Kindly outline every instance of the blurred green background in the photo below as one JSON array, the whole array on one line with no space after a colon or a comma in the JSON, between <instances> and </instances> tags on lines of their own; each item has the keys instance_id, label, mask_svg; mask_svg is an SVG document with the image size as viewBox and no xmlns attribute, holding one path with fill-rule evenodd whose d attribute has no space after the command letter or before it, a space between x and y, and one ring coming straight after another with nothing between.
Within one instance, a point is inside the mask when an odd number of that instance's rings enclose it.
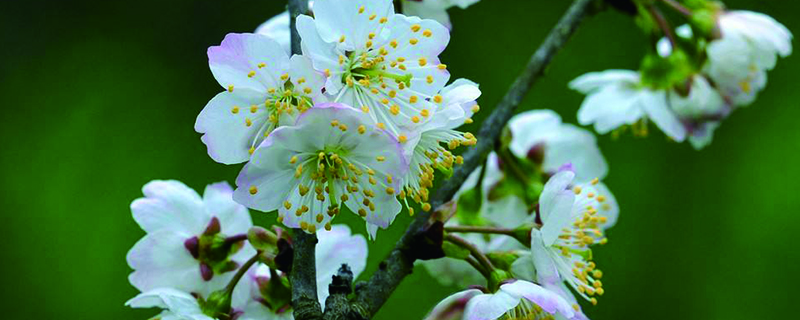
<instances>
[{"instance_id":1,"label":"blurred green background","mask_svg":"<svg viewBox=\"0 0 800 320\"><path fill-rule=\"evenodd\" d=\"M208 183L234 179L240 167L213 163L193 129L195 118L206 102L221 90L207 68L206 47L218 44L227 32L248 32L284 8L281 0L192 1L27 1L0 2L0 137L0 187L3 319L146 319L156 311L127 309L123 303L138 292L127 283L126 251L144 234L130 217L129 203L141 195L140 186L153 179L180 179L199 191ZM606 180L622 206L621 220L610 232L611 242L596 253L598 265L604 270L606 294L588 313L593 319L735 319L782 318L795 313L793 302L798 282L792 277L800 261L792 227L800 225L800 134L796 120L800 115L796 75L800 73L800 60L791 56L770 73L769 85L753 106L737 111L718 130L713 145L697 153L687 144L670 143L655 129L647 139L600 137L599 142L612 170ZM483 1L467 10L450 10L455 27L450 45L442 57L455 77L467 77L481 84L483 116L496 104L535 48L568 5L569 1ZM544 77L524 101L523 109L552 108L572 123L582 96L565 88L568 81L585 72L614 68L637 68L646 40L628 16L608 10L588 20L555 60ZM420 319L436 302L459 288L441 287L420 267L397 291L375 319ZM796 32L800 32L799 4L794 1L729 0L727 6L768 13ZM367 276L393 245L411 218L403 214L389 231L381 232L371 247ZM275 216L254 212L257 223L271 223ZM363 233L362 223L348 216L344 219Z\"/></svg>"}]
</instances>

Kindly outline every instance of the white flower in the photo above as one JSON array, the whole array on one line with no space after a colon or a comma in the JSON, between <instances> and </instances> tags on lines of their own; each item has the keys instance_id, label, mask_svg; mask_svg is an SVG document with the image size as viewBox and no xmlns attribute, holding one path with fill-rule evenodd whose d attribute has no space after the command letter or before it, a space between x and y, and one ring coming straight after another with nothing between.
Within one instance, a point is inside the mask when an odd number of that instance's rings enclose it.
<instances>
[{"instance_id":1,"label":"white flower","mask_svg":"<svg viewBox=\"0 0 800 320\"><path fill-rule=\"evenodd\" d=\"M608 70L603 72L596 72L585 74L575 79L569 84L571 88L587 95L578 112L578 120L580 124L585 125L593 124L597 132L603 134L624 125L631 125L642 119L650 119L668 136L677 141L683 141L686 136L686 130L681 122L670 110L667 102L665 90L656 90L650 89L641 84L639 72L627 70Z\"/></svg>"},{"instance_id":2,"label":"white flower","mask_svg":"<svg viewBox=\"0 0 800 320\"><path fill-rule=\"evenodd\" d=\"M316 103L325 102L321 91L325 79L322 74L313 70L309 60L301 56L294 56L290 59L277 42L265 36L256 34L228 34L219 46L208 48L208 55L210 68L219 84L227 90L216 95L206 106L197 118L194 130L204 134L202 140L208 147L208 153L215 161L227 164L233 164L247 161L255 148L276 127L293 123L296 116Z\"/></svg>"},{"instance_id":3,"label":"white flower","mask_svg":"<svg viewBox=\"0 0 800 320\"><path fill-rule=\"evenodd\" d=\"M569 303L562 297L534 283L522 280L517 280L501 285L496 293L484 293L476 289L470 289L455 294L445 299L434 308L435 313L425 319L455 319L446 317L447 313L441 311L456 304L463 303L463 299L468 299L461 319L468 320L520 319L544 319L557 315L571 320L575 314ZM432 317L437 315L444 315L441 317Z\"/></svg>"},{"instance_id":4,"label":"white flower","mask_svg":"<svg viewBox=\"0 0 800 320\"><path fill-rule=\"evenodd\" d=\"M321 305L325 305L325 301L329 295L328 288L332 280L332 276L337 273L342 264L348 264L355 278L365 269L368 251L366 239L360 235L352 235L350 229L345 225L333 225L331 231L319 233L318 242L315 253L318 297ZM267 288L270 284L270 278L279 272L273 272L265 265L259 264L253 266L239 284L236 290L244 295L235 295L233 303L235 310L243 312L239 320L292 319L292 310L290 305L270 305L268 301L275 300L268 296L271 292ZM281 300L288 303L292 297L288 296ZM287 275L279 275L283 278Z\"/></svg>"},{"instance_id":5,"label":"white flower","mask_svg":"<svg viewBox=\"0 0 800 320\"><path fill-rule=\"evenodd\" d=\"M433 186L434 169L451 170L454 164L459 164L464 160L459 156L455 156L449 151L461 145L474 145L477 141L471 133L454 130L466 122L470 122L472 114L478 111L479 107L475 101L481 94L477 84L465 79L459 79L443 89L441 93L443 107L433 110L429 116L431 120L409 132L408 139L404 144L405 150L410 162L410 168L404 180L403 192L401 198L407 195L412 197L415 202L424 202L423 209L429 209L428 198L428 188ZM442 147L443 143L448 148ZM414 209L409 206L409 211Z\"/></svg>"},{"instance_id":6,"label":"white flower","mask_svg":"<svg viewBox=\"0 0 800 320\"><path fill-rule=\"evenodd\" d=\"M140 294L126 302L125 305L135 308L160 308L165 310L153 319L168 320L213 320L215 319L203 313L197 299L190 294L182 291L171 288L156 288Z\"/></svg>"},{"instance_id":7,"label":"white flower","mask_svg":"<svg viewBox=\"0 0 800 320\"><path fill-rule=\"evenodd\" d=\"M143 292L162 287L168 287L187 292L196 293L206 297L212 292L225 286L239 265L256 253L244 240L252 222L247 209L231 200L233 189L225 182L208 185L202 198L193 190L178 181L152 181L143 187L144 198L136 199L131 205L134 219L147 234L127 254L127 262L134 270L129 279L132 285Z\"/></svg>"},{"instance_id":8,"label":"white flower","mask_svg":"<svg viewBox=\"0 0 800 320\"><path fill-rule=\"evenodd\" d=\"M791 54L792 49L791 42L793 36L787 28L767 15L749 11L728 11L720 14L718 22L722 37L709 43L706 50L708 55L708 63L705 69L708 74L725 96L729 98L736 106L745 106L753 102L757 94L766 84L766 71L771 70L776 64L777 56L785 57Z\"/></svg>"},{"instance_id":9,"label":"white flower","mask_svg":"<svg viewBox=\"0 0 800 320\"><path fill-rule=\"evenodd\" d=\"M590 246L596 244L603 244L607 241L602 231L615 224L619 209L613 196L604 185L596 180L586 184L577 184L573 182L575 175L571 170L563 170L552 176L545 186L539 199L540 216L542 224L541 229L533 229L531 236L531 256L540 283L552 284L564 281L579 293L578 294L593 303L597 302L593 295L602 295L604 291L600 279L602 273L591 260L592 256Z\"/></svg>"},{"instance_id":10,"label":"white flower","mask_svg":"<svg viewBox=\"0 0 800 320\"><path fill-rule=\"evenodd\" d=\"M471 5L476 3L480 0L401 0L403 13L410 16L417 16L424 19L432 19L437 21L446 26L447 28L452 29L452 26L446 9L456 6L462 9L465 9Z\"/></svg>"},{"instance_id":11,"label":"white flower","mask_svg":"<svg viewBox=\"0 0 800 320\"><path fill-rule=\"evenodd\" d=\"M479 290L468 290L459 292L447 297L437 304L424 319L427 320L460 320L464 318L464 311L469 300L478 295L483 293ZM437 259L441 261L445 259Z\"/></svg>"},{"instance_id":12,"label":"white flower","mask_svg":"<svg viewBox=\"0 0 800 320\"><path fill-rule=\"evenodd\" d=\"M561 119L558 114L550 110L532 110L515 115L510 121L508 125L512 135L512 139L509 148L514 155L520 158L535 158L543 154L542 167L544 172L552 174L565 164L573 164L578 171L576 171L576 180L586 182L594 178L604 178L608 171L608 166L597 145L595 136L591 133L574 125L562 123Z\"/></svg>"},{"instance_id":13,"label":"white flower","mask_svg":"<svg viewBox=\"0 0 800 320\"><path fill-rule=\"evenodd\" d=\"M300 228L312 233L323 228L330 230L330 220L337 214L343 202L351 211L365 218L370 235L374 238L378 227L387 228L401 209L400 204L396 198L408 166L399 143L388 133L364 124L364 114L346 105L332 103L315 106L300 116L294 126L277 128L255 152L251 160L243 169L237 179L237 189L234 194L234 200L249 207L267 212L279 209L278 221L289 227Z\"/></svg>"},{"instance_id":14,"label":"white flower","mask_svg":"<svg viewBox=\"0 0 800 320\"><path fill-rule=\"evenodd\" d=\"M688 96L684 97L674 91L670 92L668 97L671 110L680 118L687 128L689 142L697 149L701 149L710 143L713 136L713 130L718 126L720 121L726 117L731 112L731 108L725 100L715 88L710 85L706 78L700 75L696 75L692 77L690 90Z\"/></svg>"},{"instance_id":15,"label":"white flower","mask_svg":"<svg viewBox=\"0 0 800 320\"><path fill-rule=\"evenodd\" d=\"M442 98L438 94L449 79L449 74L444 64L440 64L438 57L449 41L449 31L438 22L395 14L391 0L321 0L315 2L315 17L301 16L297 18L297 27L302 39L303 54L312 60L315 69L325 73L327 80L325 84L326 93L334 100L360 109L369 115L375 125L386 129L403 141L403 127L410 128L425 122L430 114L441 106Z\"/></svg>"}]
</instances>

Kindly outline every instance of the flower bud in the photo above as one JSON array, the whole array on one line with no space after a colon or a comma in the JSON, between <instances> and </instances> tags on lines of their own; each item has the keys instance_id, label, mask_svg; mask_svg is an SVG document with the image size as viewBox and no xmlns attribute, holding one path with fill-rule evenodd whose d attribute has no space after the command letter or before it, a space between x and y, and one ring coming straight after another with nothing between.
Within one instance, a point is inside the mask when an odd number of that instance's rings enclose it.
<instances>
[{"instance_id":1,"label":"flower bud","mask_svg":"<svg viewBox=\"0 0 800 320\"><path fill-rule=\"evenodd\" d=\"M278 240L278 238L276 234L262 227L254 226L249 229L248 234L248 240L252 246L256 249L260 251L265 251L276 247Z\"/></svg>"}]
</instances>

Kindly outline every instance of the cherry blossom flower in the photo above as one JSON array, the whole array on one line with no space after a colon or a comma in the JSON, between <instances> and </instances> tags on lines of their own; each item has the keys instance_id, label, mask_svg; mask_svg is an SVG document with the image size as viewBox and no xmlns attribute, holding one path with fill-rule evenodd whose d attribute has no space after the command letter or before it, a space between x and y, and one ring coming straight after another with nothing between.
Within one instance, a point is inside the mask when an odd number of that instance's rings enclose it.
<instances>
[{"instance_id":1,"label":"cherry blossom flower","mask_svg":"<svg viewBox=\"0 0 800 320\"><path fill-rule=\"evenodd\" d=\"M583 182L587 182L596 177L604 178L608 171L608 166L597 145L595 136L586 130L570 124L562 123L560 116L551 110L532 110L515 115L509 122L508 126L513 136L509 148L514 155L520 158L527 158L541 163L543 171L550 174L554 173L565 164L573 164L576 169L576 179Z\"/></svg>"},{"instance_id":2,"label":"cherry blossom flower","mask_svg":"<svg viewBox=\"0 0 800 320\"><path fill-rule=\"evenodd\" d=\"M591 245L607 243L603 231L615 224L619 211L616 201L606 187L597 180L584 184L574 184L575 173L567 168L555 174L547 183L539 199L539 215L542 225L541 229L533 229L531 235L531 257L540 283L555 284L563 281L577 291L580 296L596 305L597 301L594 295L602 295L604 291L601 280L602 273L591 260L592 256Z\"/></svg>"},{"instance_id":3,"label":"cherry blossom flower","mask_svg":"<svg viewBox=\"0 0 800 320\"><path fill-rule=\"evenodd\" d=\"M686 127L688 136L687 139L695 149L701 149L706 146L711 142L713 136L713 132L722 120L728 116L732 110L731 107L717 90L712 86L704 76L698 74L691 78L691 84L688 96L682 96L674 91L670 92L668 99L671 110L679 117Z\"/></svg>"},{"instance_id":4,"label":"cherry blossom flower","mask_svg":"<svg viewBox=\"0 0 800 320\"><path fill-rule=\"evenodd\" d=\"M769 16L760 13L748 11L725 11L719 15L718 24L722 37L709 43L706 50L708 57L708 61L705 70L723 94L737 106L749 105L754 101L757 94L766 84L766 71L773 69L777 61L777 56L786 57L791 54L792 48L791 41L793 36L787 28Z\"/></svg>"},{"instance_id":5,"label":"cherry blossom flower","mask_svg":"<svg viewBox=\"0 0 800 320\"><path fill-rule=\"evenodd\" d=\"M452 29L452 25L450 21L447 9L456 6L462 9L465 9L471 5L476 3L480 0L401 0L403 13L410 16L417 16L424 19L433 19L444 25L449 29Z\"/></svg>"},{"instance_id":6,"label":"cherry blossom flower","mask_svg":"<svg viewBox=\"0 0 800 320\"><path fill-rule=\"evenodd\" d=\"M578 112L578 122L583 125L593 124L596 131L600 134L604 134L624 125L631 125L643 119L651 120L668 136L674 140L680 142L686 138L686 129L677 117L669 108L666 97L668 91L647 88L641 83L639 72L627 70L607 70L602 72L594 72L585 74L573 80L569 85L571 89L576 90L587 95Z\"/></svg>"},{"instance_id":7,"label":"cherry blossom flower","mask_svg":"<svg viewBox=\"0 0 800 320\"><path fill-rule=\"evenodd\" d=\"M289 284L285 274L272 270L264 264L257 264L252 267L236 288L233 304L235 309L241 313L240 320L292 319L292 310L289 304L291 299L290 291L275 290L269 286L281 286L283 282ZM368 249L366 239L360 235L352 235L350 229L345 225L333 225L331 231L319 233L318 242L315 253L318 297L321 305L325 305L325 300L329 294L328 287L341 265L347 263L356 278L365 269ZM281 277L276 283L275 276ZM282 294L288 294L288 296L279 296Z\"/></svg>"},{"instance_id":8,"label":"cherry blossom flower","mask_svg":"<svg viewBox=\"0 0 800 320\"><path fill-rule=\"evenodd\" d=\"M296 117L314 104L326 101L321 91L325 79L322 74L313 70L310 62L307 58L300 56L289 57L275 40L259 34L228 34L220 45L208 49L209 64L212 72L217 80L226 90L216 95L206 106L198 117L195 126L196 131L204 134L202 140L208 147L208 153L215 161L226 164L240 163L248 160L255 149L275 128L294 123Z\"/></svg>"},{"instance_id":9,"label":"cherry blossom flower","mask_svg":"<svg viewBox=\"0 0 800 320\"><path fill-rule=\"evenodd\" d=\"M252 223L247 209L231 200L233 189L225 182L208 185L202 198L193 190L178 181L151 181L143 187L145 197L135 200L131 205L134 219L147 234L133 246L127 256L128 263L134 270L129 279L132 285L143 292L164 287L205 296L225 286L241 263L256 253L246 241L246 234Z\"/></svg>"},{"instance_id":10,"label":"cherry blossom flower","mask_svg":"<svg viewBox=\"0 0 800 320\"><path fill-rule=\"evenodd\" d=\"M547 319L556 316L572 319L575 314L569 303L561 296L529 281L519 280L514 280L501 285L495 293L484 293L477 289L471 289L459 292L445 299L436 306L431 314L426 319L434 320L447 319L482 320L507 319ZM453 313L447 310L457 309L467 299L461 318L453 317Z\"/></svg>"},{"instance_id":11,"label":"cherry blossom flower","mask_svg":"<svg viewBox=\"0 0 800 320\"><path fill-rule=\"evenodd\" d=\"M299 117L295 125L276 129L255 152L251 160L243 169L238 178L234 199L248 207L266 212L278 210L278 221L289 227L302 229L311 233L324 228L330 231L330 221L339 213L342 203L366 220L369 233L374 238L378 227L387 228L401 209L397 197L408 165L398 141L385 131L366 125L364 114L348 106L334 103L317 105Z\"/></svg>"},{"instance_id":12,"label":"cherry blossom flower","mask_svg":"<svg viewBox=\"0 0 800 320\"><path fill-rule=\"evenodd\" d=\"M436 108L441 107L443 100L439 93L449 79L449 73L438 57L449 41L449 31L438 22L396 14L391 0L321 0L315 2L315 17L301 16L297 18L297 27L302 39L303 54L312 60L314 68L326 75L325 89L332 101L346 104L360 109L371 118L375 126L387 130L401 140L404 130L425 123Z\"/></svg>"},{"instance_id":13,"label":"cherry blossom flower","mask_svg":"<svg viewBox=\"0 0 800 320\"><path fill-rule=\"evenodd\" d=\"M404 180L405 184L400 196L405 200L406 195L410 196L416 203L422 203L423 209L429 210L428 197L428 188L432 187L434 178L434 169L451 170L454 164L460 164L464 160L459 156L454 155L449 151L461 145L473 145L478 141L472 134L454 130L465 123L471 122L471 115L480 109L475 101L481 94L477 84L465 79L459 79L442 90L441 94L443 108L435 109L430 116L431 120L409 132L407 141L401 140L410 162L410 168ZM414 210L406 203L412 215Z\"/></svg>"},{"instance_id":14,"label":"cherry blossom flower","mask_svg":"<svg viewBox=\"0 0 800 320\"><path fill-rule=\"evenodd\" d=\"M215 320L214 318L204 314L199 302L195 297L188 293L171 288L156 288L140 294L126 302L125 305L135 308L160 308L165 310L158 315L153 319L168 320Z\"/></svg>"}]
</instances>

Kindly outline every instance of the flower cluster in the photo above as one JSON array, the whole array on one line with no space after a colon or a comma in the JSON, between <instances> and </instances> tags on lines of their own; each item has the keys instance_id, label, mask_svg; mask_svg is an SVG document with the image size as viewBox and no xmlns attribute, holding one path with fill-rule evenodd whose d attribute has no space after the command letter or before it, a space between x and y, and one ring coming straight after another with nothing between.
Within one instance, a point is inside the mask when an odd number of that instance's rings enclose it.
<instances>
[{"instance_id":1,"label":"flower cluster","mask_svg":"<svg viewBox=\"0 0 800 320\"><path fill-rule=\"evenodd\" d=\"M452 249L446 251L451 259L427 261L423 264L443 284L467 287L481 284L484 277L487 287L459 292L443 300L429 315L427 319L548 319L554 317L569 319L585 319L574 294L594 304L604 292L601 280L602 273L592 260L592 246L606 244L605 229L615 224L618 213L616 201L606 186L599 181L607 174L608 167L590 132L562 122L559 116L550 110L536 110L522 113L512 118L508 125L508 133L502 148L490 155L485 166L473 172L457 194L455 214L446 221L445 230L449 235L444 239L453 239L453 233L467 233L453 243L468 242L489 261L486 265L475 263L475 252L467 253Z\"/></svg>"},{"instance_id":2,"label":"flower cluster","mask_svg":"<svg viewBox=\"0 0 800 320\"><path fill-rule=\"evenodd\" d=\"M128 253L128 263L134 270L130 277L131 284L142 292L125 304L135 308L159 308L164 310L156 317L163 320L259 319L291 319L291 292L286 273L275 268L274 255L278 236L261 228L268 244L265 249L264 242L253 236L252 223L248 209L232 200L233 189L225 182L208 185L202 197L179 181L153 181L144 186L145 198L135 200L131 206L134 219L147 233ZM335 225L330 231L320 235L316 253L318 297L324 302L331 279L341 265L347 263L356 276L366 267L367 243L363 236L351 234L350 229L343 225Z\"/></svg>"},{"instance_id":3,"label":"flower cluster","mask_svg":"<svg viewBox=\"0 0 800 320\"><path fill-rule=\"evenodd\" d=\"M656 6L640 6L640 21L651 21L652 35L665 35L643 61L640 71L610 70L582 75L570 83L570 88L588 95L578 112L578 121L583 125L593 124L599 134L630 126L635 134L646 135L647 121L651 121L669 137L678 142L687 140L698 150L711 143L714 130L736 109L751 104L766 84L766 71L775 68L777 57L790 56L792 34L781 24L767 15L748 11L727 11L716 2L694 1L691 7L683 8L674 2L688 18L690 23L671 30Z\"/></svg>"},{"instance_id":4,"label":"flower cluster","mask_svg":"<svg viewBox=\"0 0 800 320\"><path fill-rule=\"evenodd\" d=\"M428 196L437 169L446 172L463 160L451 152L455 147L474 145L477 140L472 134L456 130L460 125L471 122L471 115L480 109L474 101L481 95L477 84L461 78L446 87L450 74L437 57L449 42L449 30L438 22L395 13L392 1L347 0L343 1L321 0L313 3L314 17L302 15L296 19L303 55L286 55L287 34L281 27L288 23L288 15L278 16L259 28L260 34L228 34L220 46L209 48L208 55L212 73L225 90L212 99L197 119L196 127L214 160L226 164L247 163L238 178L234 199L247 207L267 212L278 210L278 221L289 227L300 228L310 233L331 229L331 221L344 207L364 218L370 236L374 239L378 228L387 228L405 205L413 215L413 202L429 211Z\"/></svg>"}]
</instances>

